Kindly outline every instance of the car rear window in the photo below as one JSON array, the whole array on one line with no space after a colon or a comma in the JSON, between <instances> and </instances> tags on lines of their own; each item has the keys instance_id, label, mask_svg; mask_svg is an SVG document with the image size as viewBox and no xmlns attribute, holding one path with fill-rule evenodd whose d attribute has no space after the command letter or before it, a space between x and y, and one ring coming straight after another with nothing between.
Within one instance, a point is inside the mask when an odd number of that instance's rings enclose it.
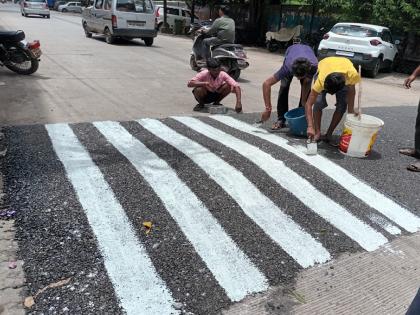
<instances>
[{"instance_id":1,"label":"car rear window","mask_svg":"<svg viewBox=\"0 0 420 315\"><path fill-rule=\"evenodd\" d=\"M378 32L372 29L366 27L355 25L337 25L339 26L334 26L331 31L332 32L339 35L349 36L356 37L379 37Z\"/></svg>"},{"instance_id":2,"label":"car rear window","mask_svg":"<svg viewBox=\"0 0 420 315\"><path fill-rule=\"evenodd\" d=\"M145 13L154 13L152 4L150 0L117 0L117 2L116 7L118 11L130 12Z\"/></svg>"}]
</instances>

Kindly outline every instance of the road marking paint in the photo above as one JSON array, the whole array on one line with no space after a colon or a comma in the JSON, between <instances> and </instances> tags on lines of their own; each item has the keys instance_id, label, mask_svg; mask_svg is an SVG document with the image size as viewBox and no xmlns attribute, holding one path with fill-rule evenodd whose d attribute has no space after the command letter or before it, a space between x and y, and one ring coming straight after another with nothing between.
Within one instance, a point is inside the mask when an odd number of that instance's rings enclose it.
<instances>
[{"instance_id":1,"label":"road marking paint","mask_svg":"<svg viewBox=\"0 0 420 315\"><path fill-rule=\"evenodd\" d=\"M169 127L159 121L152 119L143 119L138 121L141 125L155 135L171 145L186 155L200 167L232 197L249 217L258 225L278 244L303 267L308 267L317 263L322 263L330 259L330 255L326 249L317 241L312 236L306 232L289 217L282 212L273 202L259 191L243 174L220 158L199 144L169 128Z\"/></svg>"},{"instance_id":2,"label":"road marking paint","mask_svg":"<svg viewBox=\"0 0 420 315\"><path fill-rule=\"evenodd\" d=\"M148 314L180 314L173 307L174 300L166 286L157 273L144 247L139 242L135 234L133 227L102 174L73 132L67 124L53 124L45 126L47 130L55 151L66 171L69 179L87 216L89 223L97 239L99 248L103 256L106 269L122 307L128 315L138 315L140 309Z\"/></svg>"},{"instance_id":3,"label":"road marking paint","mask_svg":"<svg viewBox=\"0 0 420 315\"><path fill-rule=\"evenodd\" d=\"M293 194L309 208L358 243L363 248L368 251L374 250L388 241L384 236L362 221L353 215L341 206L319 191L305 179L287 167L283 162L276 159L258 148L213 127L195 118L189 117L172 117L176 120L207 137L216 141L232 149L251 161L263 170L280 185Z\"/></svg>"},{"instance_id":4,"label":"road marking paint","mask_svg":"<svg viewBox=\"0 0 420 315\"><path fill-rule=\"evenodd\" d=\"M114 146L127 158L150 185L184 233L227 294L232 301L239 301L249 294L266 290L268 286L268 282L264 275L255 267L249 259L236 245L193 192L178 177L173 169L119 124L115 122L97 122L93 124L108 140Z\"/></svg>"},{"instance_id":5,"label":"road marking paint","mask_svg":"<svg viewBox=\"0 0 420 315\"><path fill-rule=\"evenodd\" d=\"M227 116L221 116L219 115L210 117L240 131L248 133L277 145L287 150L317 168L365 203L399 225L401 227L410 232L415 232L420 229L420 218L370 186L357 178L348 171L331 161L321 155L309 156L305 154L306 149L304 146L288 144L288 140L270 133L260 128L255 128L248 124ZM400 229L394 226L392 229L392 234L401 234Z\"/></svg>"}]
</instances>

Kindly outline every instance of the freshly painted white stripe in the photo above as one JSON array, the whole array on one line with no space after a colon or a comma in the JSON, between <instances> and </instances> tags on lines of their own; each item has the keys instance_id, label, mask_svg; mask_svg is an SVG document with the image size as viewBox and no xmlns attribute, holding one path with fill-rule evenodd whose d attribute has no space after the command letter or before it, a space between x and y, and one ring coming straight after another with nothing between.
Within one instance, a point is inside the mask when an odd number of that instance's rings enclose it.
<instances>
[{"instance_id":1,"label":"freshly painted white stripe","mask_svg":"<svg viewBox=\"0 0 420 315\"><path fill-rule=\"evenodd\" d=\"M397 227L391 224L387 219L382 216L378 215L374 213L371 213L368 217L370 220L380 226L389 233L394 235L398 235L401 234L401 230Z\"/></svg>"},{"instance_id":2,"label":"freshly painted white stripe","mask_svg":"<svg viewBox=\"0 0 420 315\"><path fill-rule=\"evenodd\" d=\"M138 121L142 126L186 155L200 167L232 197L249 217L257 224L278 244L303 267L308 267L316 263L322 263L330 259L330 255L324 247L309 234L300 228L291 218L286 215L268 198L263 194L240 172L220 158L199 144L176 132L164 124L154 119L143 119Z\"/></svg>"},{"instance_id":3,"label":"freshly painted white stripe","mask_svg":"<svg viewBox=\"0 0 420 315\"><path fill-rule=\"evenodd\" d=\"M103 256L106 269L122 307L127 314L138 315L140 310L146 314L180 314L173 307L174 300L166 286L157 273L144 247L139 243L132 226L124 211L98 168L91 159L88 153L83 147L67 124L53 124L46 127L56 153L63 164L69 179L72 184L98 242L99 248Z\"/></svg>"},{"instance_id":4,"label":"freshly painted white stripe","mask_svg":"<svg viewBox=\"0 0 420 315\"><path fill-rule=\"evenodd\" d=\"M227 116L222 116L219 115L210 117L231 127L253 135L277 145L301 158L327 175L343 187L368 205L399 225L401 227L410 232L415 232L420 229L420 218L409 211L408 210L357 178L345 169L334 163L321 155L314 155L310 156L305 154L306 148L298 145L290 145L287 140L279 136L270 133L260 128L256 128L248 124ZM393 229L398 235L401 231L395 226Z\"/></svg>"},{"instance_id":5,"label":"freshly painted white stripe","mask_svg":"<svg viewBox=\"0 0 420 315\"><path fill-rule=\"evenodd\" d=\"M371 251L386 243L387 239L381 234L354 216L341 206L320 192L306 180L290 169L281 161L278 160L258 148L232 136L197 119L190 117L172 117L196 131L234 150L251 161L263 170L279 184L293 194L299 199L310 209L322 217L355 241L366 250Z\"/></svg>"},{"instance_id":6,"label":"freshly painted white stripe","mask_svg":"<svg viewBox=\"0 0 420 315\"><path fill-rule=\"evenodd\" d=\"M238 301L251 293L265 291L268 287L268 282L264 275L256 268L245 254L241 251L218 223L205 206L189 188L185 183L180 180L173 169L119 124L115 122L96 122L95 126L106 138L114 146L127 158L150 185L184 233L220 284L225 290L229 298L233 301Z\"/></svg>"}]
</instances>

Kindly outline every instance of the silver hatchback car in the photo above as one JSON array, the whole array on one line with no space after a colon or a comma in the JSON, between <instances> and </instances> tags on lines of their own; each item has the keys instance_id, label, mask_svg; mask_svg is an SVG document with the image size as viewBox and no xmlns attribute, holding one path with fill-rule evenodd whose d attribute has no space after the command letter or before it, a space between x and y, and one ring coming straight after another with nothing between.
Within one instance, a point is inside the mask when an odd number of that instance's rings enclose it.
<instances>
[{"instance_id":1,"label":"silver hatchback car","mask_svg":"<svg viewBox=\"0 0 420 315\"><path fill-rule=\"evenodd\" d=\"M47 3L46 0L21 0L20 5L22 17L23 16L27 17L29 15L39 15L45 17L50 18L50 11Z\"/></svg>"}]
</instances>

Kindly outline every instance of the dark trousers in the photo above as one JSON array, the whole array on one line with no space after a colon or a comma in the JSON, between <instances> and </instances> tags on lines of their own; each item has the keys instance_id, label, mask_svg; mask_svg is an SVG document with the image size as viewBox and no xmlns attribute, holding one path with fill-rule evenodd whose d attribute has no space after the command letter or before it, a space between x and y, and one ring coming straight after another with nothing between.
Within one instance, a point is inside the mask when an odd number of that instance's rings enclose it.
<instances>
[{"instance_id":1,"label":"dark trousers","mask_svg":"<svg viewBox=\"0 0 420 315\"><path fill-rule=\"evenodd\" d=\"M418 111L416 120L415 131L415 148L416 152L420 157L420 102L419 100Z\"/></svg>"},{"instance_id":2,"label":"dark trousers","mask_svg":"<svg viewBox=\"0 0 420 315\"><path fill-rule=\"evenodd\" d=\"M285 120L284 115L289 109L289 92L290 86L294 75L290 75L281 80L281 84L280 86L277 104L277 108L278 120ZM301 107L302 96L302 94L299 101L299 107ZM300 79L301 89L303 84L304 79L302 79L301 81Z\"/></svg>"},{"instance_id":3,"label":"dark trousers","mask_svg":"<svg viewBox=\"0 0 420 315\"><path fill-rule=\"evenodd\" d=\"M419 315L420 313L420 289L419 289L411 304L408 309L406 313L406 315ZM418 123L418 120L417 121Z\"/></svg>"}]
</instances>

